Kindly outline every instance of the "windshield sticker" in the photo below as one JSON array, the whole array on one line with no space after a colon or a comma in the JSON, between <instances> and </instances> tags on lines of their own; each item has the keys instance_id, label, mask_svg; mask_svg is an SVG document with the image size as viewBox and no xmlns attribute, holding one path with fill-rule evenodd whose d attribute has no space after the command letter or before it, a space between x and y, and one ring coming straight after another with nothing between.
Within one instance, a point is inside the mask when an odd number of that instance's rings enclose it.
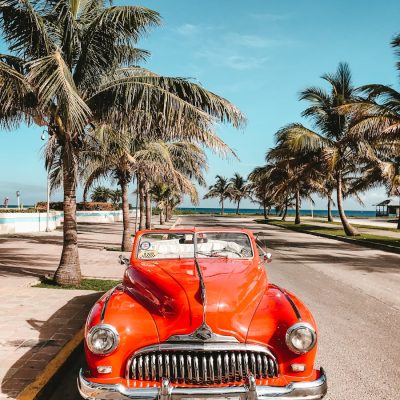
<instances>
[{"instance_id":1,"label":"windshield sticker","mask_svg":"<svg viewBox=\"0 0 400 400\"><path fill-rule=\"evenodd\" d=\"M145 241L140 244L140 249L143 250L149 250L151 247L152 246L150 242L149 241Z\"/></svg>"},{"instance_id":2,"label":"windshield sticker","mask_svg":"<svg viewBox=\"0 0 400 400\"><path fill-rule=\"evenodd\" d=\"M143 250L139 252L138 257L142 259L151 259L156 257L157 255L157 251L155 250Z\"/></svg>"}]
</instances>

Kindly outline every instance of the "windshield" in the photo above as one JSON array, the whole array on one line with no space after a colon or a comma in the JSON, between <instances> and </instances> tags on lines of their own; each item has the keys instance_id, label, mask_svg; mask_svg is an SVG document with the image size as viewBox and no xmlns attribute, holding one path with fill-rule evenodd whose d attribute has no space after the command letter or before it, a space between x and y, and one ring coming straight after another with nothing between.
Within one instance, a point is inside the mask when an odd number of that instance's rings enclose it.
<instances>
[{"instance_id":1,"label":"windshield","mask_svg":"<svg viewBox=\"0 0 400 400\"><path fill-rule=\"evenodd\" d=\"M156 233L146 233L141 236L137 248L137 258L145 260L156 259L194 258L195 252L198 258L214 258L218 257L227 258L249 258L253 256L250 238L246 234L238 232L200 232L195 235L192 233L185 233L158 232Z\"/></svg>"}]
</instances>

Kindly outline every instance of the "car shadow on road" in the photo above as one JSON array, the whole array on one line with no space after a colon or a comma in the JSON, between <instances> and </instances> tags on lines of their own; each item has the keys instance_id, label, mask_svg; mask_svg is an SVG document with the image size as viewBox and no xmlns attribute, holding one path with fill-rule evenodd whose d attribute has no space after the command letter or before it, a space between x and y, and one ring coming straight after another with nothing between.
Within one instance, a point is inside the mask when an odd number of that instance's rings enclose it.
<instances>
[{"instance_id":1,"label":"car shadow on road","mask_svg":"<svg viewBox=\"0 0 400 400\"><path fill-rule=\"evenodd\" d=\"M13 398L27 386L35 380L48 364L71 338L81 329L85 322L88 312L92 306L103 293L97 292L77 296L68 301L64 306L59 309L47 320L43 321L35 319L34 315L25 322L38 331L38 335L37 339L21 340L9 341L3 344L21 353L21 349L26 349L26 351L7 371L1 383L1 393ZM60 290L58 289L47 289L50 290ZM13 356L11 351L10 357Z\"/></svg>"}]
</instances>

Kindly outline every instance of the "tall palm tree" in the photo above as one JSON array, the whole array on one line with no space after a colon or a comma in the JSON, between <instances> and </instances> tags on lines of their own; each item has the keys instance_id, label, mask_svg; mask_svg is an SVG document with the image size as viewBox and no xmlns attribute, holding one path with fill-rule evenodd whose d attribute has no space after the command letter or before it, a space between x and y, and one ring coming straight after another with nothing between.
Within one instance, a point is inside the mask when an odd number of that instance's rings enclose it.
<instances>
[{"instance_id":1,"label":"tall palm tree","mask_svg":"<svg viewBox=\"0 0 400 400\"><path fill-rule=\"evenodd\" d=\"M359 87L359 92L364 96L357 101L341 108L342 112L351 112L356 115L350 130L356 138L360 138L364 141L368 160L367 165L364 169L362 179L357 186L363 191L370 185L385 185L388 195L400 196L400 92L390 86L379 84L370 84ZM392 40L391 45L395 50L395 54L400 58L400 33ZM400 214L399 212L398 229L400 229ZM400 72L400 61L396 65Z\"/></svg>"},{"instance_id":2,"label":"tall palm tree","mask_svg":"<svg viewBox=\"0 0 400 400\"><path fill-rule=\"evenodd\" d=\"M209 191L204 195L203 199L214 198L219 198L219 202L221 205L221 215L224 215L224 200L231 198L231 190L232 184L228 180L228 179L220 175L216 175L216 181L214 185L209 186Z\"/></svg>"},{"instance_id":3,"label":"tall palm tree","mask_svg":"<svg viewBox=\"0 0 400 400\"><path fill-rule=\"evenodd\" d=\"M235 173L233 177L230 179L231 187L231 194L230 196L233 202L234 201L237 205L236 212L237 216L239 213L241 199L250 198L251 190L249 185L245 179L238 173Z\"/></svg>"},{"instance_id":4,"label":"tall palm tree","mask_svg":"<svg viewBox=\"0 0 400 400\"><path fill-rule=\"evenodd\" d=\"M137 63L145 59L148 53L134 47L139 38L151 27L159 24L160 14L146 8L133 6L106 6L100 1L38 0L32 3L27 0L3 0L0 4L0 17L3 36L12 55L0 55L0 91L5 95L0 97L2 126L10 127L25 119L47 127L50 135L56 136L62 149L61 154L63 178L64 202L63 248L59 266L55 274L55 281L61 284L75 284L81 280L76 219L76 190L78 162L82 143L89 127L99 122L110 124L117 132L133 127L137 130L144 130L154 119L176 130L187 129L190 125L181 122L201 118L207 120L206 126L212 124L215 120L239 126L245 121L240 111L224 99L187 80L161 77L141 68L137 68Z\"/></svg>"},{"instance_id":5,"label":"tall palm tree","mask_svg":"<svg viewBox=\"0 0 400 400\"><path fill-rule=\"evenodd\" d=\"M355 102L359 99L351 82L351 74L348 65L344 63L340 63L337 70L334 74L325 74L321 78L330 84L330 93L318 87L310 87L301 92L300 99L308 101L310 105L302 115L311 119L316 129L315 131L311 130L300 124L291 124L282 129L282 133L286 136L286 146L300 152L322 151L326 162L327 170L333 175L336 183L337 203L339 214L345 233L350 236L358 235L358 231L349 222L344 211L343 198L345 189L343 183L345 178L355 174L360 163L362 143L352 135L350 128L352 120L352 113L339 112L339 108Z\"/></svg>"}]
</instances>

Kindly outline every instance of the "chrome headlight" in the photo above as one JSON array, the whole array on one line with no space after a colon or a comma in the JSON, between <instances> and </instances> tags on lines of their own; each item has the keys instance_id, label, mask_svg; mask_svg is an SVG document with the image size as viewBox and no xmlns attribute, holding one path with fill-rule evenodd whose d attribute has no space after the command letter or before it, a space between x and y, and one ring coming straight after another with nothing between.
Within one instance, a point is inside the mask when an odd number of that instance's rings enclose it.
<instances>
[{"instance_id":1,"label":"chrome headlight","mask_svg":"<svg viewBox=\"0 0 400 400\"><path fill-rule=\"evenodd\" d=\"M100 324L91 328L87 335L86 342L88 347L92 353L100 355L105 355L110 353L116 349L119 343L119 335L116 329L112 325L104 324Z\"/></svg>"},{"instance_id":2,"label":"chrome headlight","mask_svg":"<svg viewBox=\"0 0 400 400\"><path fill-rule=\"evenodd\" d=\"M315 331L311 325L307 323L300 322L293 325L287 330L286 337L286 343L290 350L297 354L302 354L310 351L315 345L317 340L317 336Z\"/></svg>"}]
</instances>

